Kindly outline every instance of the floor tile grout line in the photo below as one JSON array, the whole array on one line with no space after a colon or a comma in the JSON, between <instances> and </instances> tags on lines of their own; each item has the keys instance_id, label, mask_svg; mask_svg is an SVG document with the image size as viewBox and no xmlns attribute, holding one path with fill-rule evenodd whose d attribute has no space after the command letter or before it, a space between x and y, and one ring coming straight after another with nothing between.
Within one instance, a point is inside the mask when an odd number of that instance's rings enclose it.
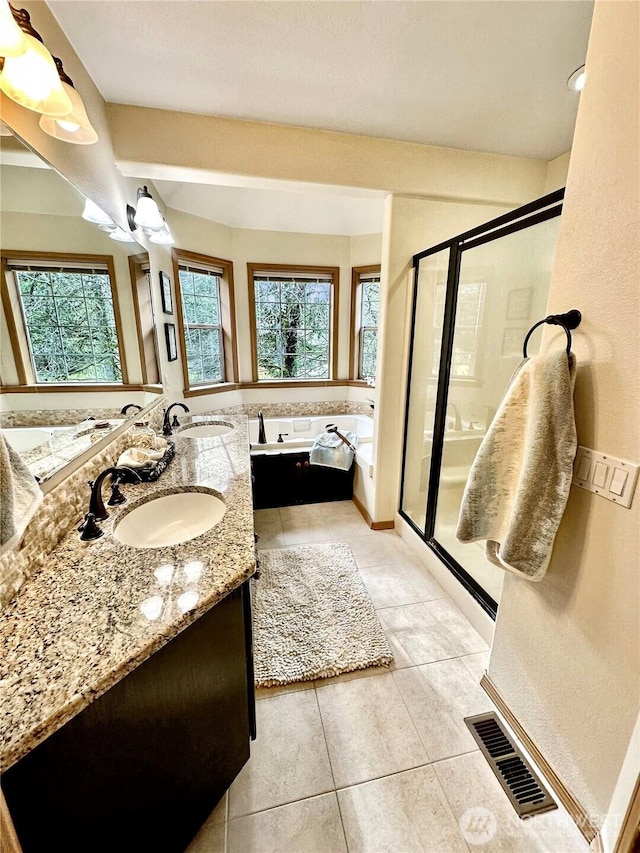
<instances>
[{"instance_id":1,"label":"floor tile grout line","mask_svg":"<svg viewBox=\"0 0 640 853\"><path fill-rule=\"evenodd\" d=\"M334 793L339 812L342 830L346 849L349 850L349 847L340 802L337 793L336 783L332 760L325 728L324 722L316 688L314 687L315 698L322 729L333 782L334 789Z\"/></svg>"},{"instance_id":2,"label":"floor tile grout line","mask_svg":"<svg viewBox=\"0 0 640 853\"><path fill-rule=\"evenodd\" d=\"M435 779L444 797L445 801L454 820L460 837L470 853L474 853L468 843L461 830L459 821L456 815L451 802L437 772L437 769L434 765L433 770ZM437 764L439 762L433 762L433 764ZM472 753L464 753L468 755ZM472 750L475 752L479 750Z\"/></svg>"}]
</instances>

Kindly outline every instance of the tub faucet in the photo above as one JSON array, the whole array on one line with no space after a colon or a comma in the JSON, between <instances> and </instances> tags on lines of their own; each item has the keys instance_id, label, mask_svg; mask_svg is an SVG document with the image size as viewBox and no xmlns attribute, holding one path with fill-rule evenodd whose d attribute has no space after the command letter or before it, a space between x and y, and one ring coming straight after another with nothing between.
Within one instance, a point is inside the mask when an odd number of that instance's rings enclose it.
<instances>
[{"instance_id":1,"label":"tub faucet","mask_svg":"<svg viewBox=\"0 0 640 853\"><path fill-rule=\"evenodd\" d=\"M171 423L169 419L171 410L177 406L181 407L186 412L190 411L188 407L185 404L177 402L170 405L164 412L163 429L163 436L172 436L172 427L179 427L180 425L176 415L175 414Z\"/></svg>"},{"instance_id":2,"label":"tub faucet","mask_svg":"<svg viewBox=\"0 0 640 853\"><path fill-rule=\"evenodd\" d=\"M258 414L259 427L258 444L266 444L267 442L266 434L265 430L264 419L262 411L259 411Z\"/></svg>"},{"instance_id":3,"label":"tub faucet","mask_svg":"<svg viewBox=\"0 0 640 853\"><path fill-rule=\"evenodd\" d=\"M134 408L138 411L142 411L142 407L140 405L132 403L128 403L130 404L126 404L121 410L119 414L126 415L128 410L132 408Z\"/></svg>"},{"instance_id":4,"label":"tub faucet","mask_svg":"<svg viewBox=\"0 0 640 853\"><path fill-rule=\"evenodd\" d=\"M449 402L447 405L447 412L451 408L453 408L454 416L454 431L462 431L462 423L459 409L454 402Z\"/></svg>"}]
</instances>

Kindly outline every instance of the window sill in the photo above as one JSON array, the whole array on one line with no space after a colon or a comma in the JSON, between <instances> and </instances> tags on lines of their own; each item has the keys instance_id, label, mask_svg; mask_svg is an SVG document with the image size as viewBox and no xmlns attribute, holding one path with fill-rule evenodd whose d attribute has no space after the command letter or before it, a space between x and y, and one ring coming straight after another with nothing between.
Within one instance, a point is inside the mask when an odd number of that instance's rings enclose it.
<instances>
[{"instance_id":1,"label":"window sill","mask_svg":"<svg viewBox=\"0 0 640 853\"><path fill-rule=\"evenodd\" d=\"M0 386L0 394L31 393L90 392L150 391L161 395L162 391L162 386L124 383L36 383L25 385L6 385Z\"/></svg>"},{"instance_id":2,"label":"window sill","mask_svg":"<svg viewBox=\"0 0 640 853\"><path fill-rule=\"evenodd\" d=\"M241 383L238 387L243 389L248 388L279 388L302 387L330 387L345 386L349 384L349 380L345 379L340 380L334 379L283 379L279 380L271 379L266 379L248 383Z\"/></svg>"},{"instance_id":3,"label":"window sill","mask_svg":"<svg viewBox=\"0 0 640 853\"><path fill-rule=\"evenodd\" d=\"M184 397L186 398L198 396L222 393L237 390L240 386L236 383L216 383L216 384L196 386L190 387L184 390Z\"/></svg>"}]
</instances>

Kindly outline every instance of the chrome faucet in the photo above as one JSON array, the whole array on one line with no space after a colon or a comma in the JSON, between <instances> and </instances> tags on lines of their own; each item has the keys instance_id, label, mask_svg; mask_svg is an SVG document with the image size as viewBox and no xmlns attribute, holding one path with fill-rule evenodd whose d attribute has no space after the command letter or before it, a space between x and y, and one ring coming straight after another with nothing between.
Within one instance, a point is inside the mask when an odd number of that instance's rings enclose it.
<instances>
[{"instance_id":1,"label":"chrome faucet","mask_svg":"<svg viewBox=\"0 0 640 853\"><path fill-rule=\"evenodd\" d=\"M462 423L459 409L454 402L449 402L447 405L447 412L451 408L453 408L454 416L454 431L462 431Z\"/></svg>"},{"instance_id":2,"label":"chrome faucet","mask_svg":"<svg viewBox=\"0 0 640 853\"><path fill-rule=\"evenodd\" d=\"M259 411L258 414L259 427L258 444L266 444L267 442L266 434L265 430L264 419L262 411Z\"/></svg>"},{"instance_id":3,"label":"chrome faucet","mask_svg":"<svg viewBox=\"0 0 640 853\"><path fill-rule=\"evenodd\" d=\"M97 526L96 522L108 519L108 513L105 508L102 496L102 487L104 480L108 475L112 475L112 491L107 505L112 506L122 504L127 500L120 490L119 485L123 476L132 477L135 482L141 482L141 478L137 472L127 467L112 467L106 469L99 474L95 481L89 481L91 493L89 509L78 529L81 533L81 539L85 541L98 538L103 535L103 531Z\"/></svg>"},{"instance_id":4,"label":"chrome faucet","mask_svg":"<svg viewBox=\"0 0 640 853\"><path fill-rule=\"evenodd\" d=\"M130 403L126 405L121 409L120 414L125 415L126 415L128 410L132 408L134 408L138 411L142 411L142 406L132 403Z\"/></svg>"},{"instance_id":5,"label":"chrome faucet","mask_svg":"<svg viewBox=\"0 0 640 853\"><path fill-rule=\"evenodd\" d=\"M164 412L163 429L163 436L172 436L172 427L179 427L180 425L176 415L174 415L171 424L169 419L171 410L177 406L181 407L187 413L191 410L183 403L178 402L170 405Z\"/></svg>"}]
</instances>

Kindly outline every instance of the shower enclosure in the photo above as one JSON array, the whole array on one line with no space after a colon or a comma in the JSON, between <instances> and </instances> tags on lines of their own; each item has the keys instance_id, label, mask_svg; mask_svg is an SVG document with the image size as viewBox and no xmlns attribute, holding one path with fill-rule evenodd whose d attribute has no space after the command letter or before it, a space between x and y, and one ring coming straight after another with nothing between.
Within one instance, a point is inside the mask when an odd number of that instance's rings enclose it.
<instances>
[{"instance_id":1,"label":"shower enclosure","mask_svg":"<svg viewBox=\"0 0 640 853\"><path fill-rule=\"evenodd\" d=\"M486 560L483 543L459 544L455 535L460 504L472 461L498 407L510 378L522 358L523 339L533 323L544 317L557 238L564 190L560 190L414 256L414 295L405 424L403 469L400 513L492 618L496 616L504 572ZM535 355L539 337L529 345L529 355Z\"/></svg>"}]
</instances>

